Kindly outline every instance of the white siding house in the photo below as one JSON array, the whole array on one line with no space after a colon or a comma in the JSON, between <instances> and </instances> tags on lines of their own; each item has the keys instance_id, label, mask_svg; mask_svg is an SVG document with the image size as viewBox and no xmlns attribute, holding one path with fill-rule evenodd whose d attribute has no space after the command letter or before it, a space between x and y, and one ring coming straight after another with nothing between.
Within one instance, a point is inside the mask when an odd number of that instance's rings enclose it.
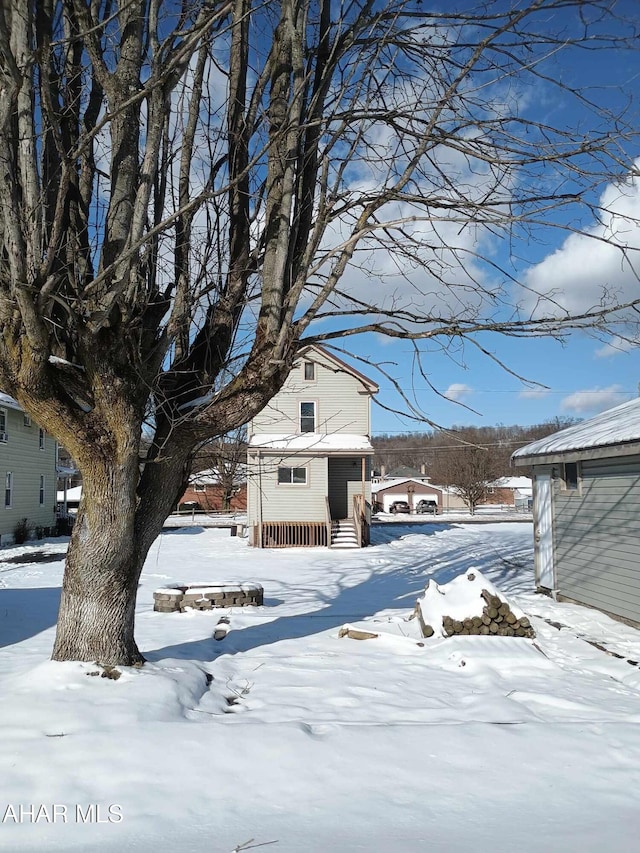
<instances>
[{"instance_id":1,"label":"white siding house","mask_svg":"<svg viewBox=\"0 0 640 853\"><path fill-rule=\"evenodd\" d=\"M640 398L629 402L521 448L512 456L514 464L533 466L534 478L533 502L536 579L537 587L558 597L595 607L612 615L640 624Z\"/></svg>"},{"instance_id":2,"label":"white siding house","mask_svg":"<svg viewBox=\"0 0 640 853\"><path fill-rule=\"evenodd\" d=\"M0 482L3 486L0 501L0 544L12 542L16 524L24 518L31 529L54 527L56 519L56 441L26 415L14 399L0 392Z\"/></svg>"},{"instance_id":3,"label":"white siding house","mask_svg":"<svg viewBox=\"0 0 640 853\"><path fill-rule=\"evenodd\" d=\"M311 346L302 351L282 389L249 426L247 509L250 541L260 547L283 547L297 545L336 545L341 542L359 545L367 544L371 497L370 460L373 450L370 440L370 400L378 389L375 383L321 347Z\"/></svg>"}]
</instances>

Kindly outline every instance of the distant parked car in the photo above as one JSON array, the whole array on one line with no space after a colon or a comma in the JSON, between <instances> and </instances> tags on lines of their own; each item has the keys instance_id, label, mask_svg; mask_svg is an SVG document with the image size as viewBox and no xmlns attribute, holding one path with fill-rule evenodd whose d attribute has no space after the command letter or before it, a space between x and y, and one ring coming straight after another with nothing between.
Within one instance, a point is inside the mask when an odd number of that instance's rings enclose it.
<instances>
[{"instance_id":1,"label":"distant parked car","mask_svg":"<svg viewBox=\"0 0 640 853\"><path fill-rule=\"evenodd\" d=\"M416 507L416 513L421 514L437 514L437 502L434 500L430 500L424 499L419 501Z\"/></svg>"},{"instance_id":2,"label":"distant parked car","mask_svg":"<svg viewBox=\"0 0 640 853\"><path fill-rule=\"evenodd\" d=\"M410 513L410 507L407 501L397 500L392 503L389 510L392 513Z\"/></svg>"}]
</instances>

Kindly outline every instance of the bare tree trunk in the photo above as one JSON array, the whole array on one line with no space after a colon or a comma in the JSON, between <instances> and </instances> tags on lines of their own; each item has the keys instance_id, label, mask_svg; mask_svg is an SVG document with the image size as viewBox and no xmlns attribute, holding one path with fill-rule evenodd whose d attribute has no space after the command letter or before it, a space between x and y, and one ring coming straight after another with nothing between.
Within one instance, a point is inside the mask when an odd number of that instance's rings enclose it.
<instances>
[{"instance_id":1,"label":"bare tree trunk","mask_svg":"<svg viewBox=\"0 0 640 853\"><path fill-rule=\"evenodd\" d=\"M80 545L78 540L87 536L84 519L79 518L74 530L67 560L53 655L54 660L94 661L102 664L119 665L138 665L144 661L134 639L135 592L142 567L132 539L126 545L123 541L121 527L117 519L104 526L104 536L119 542L118 546L110 543L99 553Z\"/></svg>"},{"instance_id":2,"label":"bare tree trunk","mask_svg":"<svg viewBox=\"0 0 640 853\"><path fill-rule=\"evenodd\" d=\"M145 556L137 546L134 535L136 506L137 453L130 451L126 460L118 459L117 455L83 470L83 496L68 550L53 659L95 661L104 664L134 665L143 661L134 639L134 615L137 585Z\"/></svg>"}]
</instances>

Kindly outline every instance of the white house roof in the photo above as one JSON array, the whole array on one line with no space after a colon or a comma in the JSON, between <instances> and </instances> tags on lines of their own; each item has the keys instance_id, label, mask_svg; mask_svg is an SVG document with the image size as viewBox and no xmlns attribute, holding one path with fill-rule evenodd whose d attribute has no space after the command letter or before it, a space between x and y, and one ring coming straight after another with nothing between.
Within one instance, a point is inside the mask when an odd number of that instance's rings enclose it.
<instances>
[{"instance_id":1,"label":"white house roof","mask_svg":"<svg viewBox=\"0 0 640 853\"><path fill-rule=\"evenodd\" d=\"M210 468L208 469L204 469L196 473L192 473L189 479L189 483L193 484L194 483L200 485L218 485L220 481L219 471L215 468Z\"/></svg>"},{"instance_id":2,"label":"white house roof","mask_svg":"<svg viewBox=\"0 0 640 853\"><path fill-rule=\"evenodd\" d=\"M332 434L310 433L300 434L261 434L252 436L249 442L249 449L260 449L272 451L323 453L349 452L366 453L373 453L374 451L368 436L339 433Z\"/></svg>"},{"instance_id":3,"label":"white house roof","mask_svg":"<svg viewBox=\"0 0 640 853\"><path fill-rule=\"evenodd\" d=\"M433 489L437 491L442 491L442 487L433 484L424 480L426 479L408 478L394 478L389 480L386 479L372 484L372 492L377 494L379 492L405 484L413 483L419 486Z\"/></svg>"},{"instance_id":4,"label":"white house roof","mask_svg":"<svg viewBox=\"0 0 640 853\"><path fill-rule=\"evenodd\" d=\"M539 458L578 451L629 445L640 442L640 397L608 410L578 424L567 428L518 449L511 455L515 464L526 464L530 458L534 461Z\"/></svg>"},{"instance_id":5,"label":"white house roof","mask_svg":"<svg viewBox=\"0 0 640 853\"><path fill-rule=\"evenodd\" d=\"M504 477L497 480L491 484L493 487L511 489L524 492L532 493L532 480L528 477L521 476L517 477Z\"/></svg>"},{"instance_id":6,"label":"white house roof","mask_svg":"<svg viewBox=\"0 0 640 853\"><path fill-rule=\"evenodd\" d=\"M67 489L67 501L71 502L75 502L80 501L82 494L82 486L80 485ZM64 490L58 490L56 498L57 502L64 502Z\"/></svg>"},{"instance_id":7,"label":"white house roof","mask_svg":"<svg viewBox=\"0 0 640 853\"><path fill-rule=\"evenodd\" d=\"M11 408L17 410L22 411L22 409L18 402L10 396L0 391L0 406Z\"/></svg>"}]
</instances>

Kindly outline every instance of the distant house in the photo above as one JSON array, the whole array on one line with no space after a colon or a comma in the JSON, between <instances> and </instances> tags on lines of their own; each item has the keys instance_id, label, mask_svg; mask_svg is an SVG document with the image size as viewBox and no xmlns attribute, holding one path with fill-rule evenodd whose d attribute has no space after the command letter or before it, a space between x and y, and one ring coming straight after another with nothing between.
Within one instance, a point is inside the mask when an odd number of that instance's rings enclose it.
<instances>
[{"instance_id":1,"label":"distant house","mask_svg":"<svg viewBox=\"0 0 640 853\"><path fill-rule=\"evenodd\" d=\"M516 451L512 458L515 465L532 466L534 474L533 502L536 582L538 587L556 596L592 606L616 616L639 623L640 617L640 399L635 399L585 421L532 443Z\"/></svg>"},{"instance_id":2,"label":"distant house","mask_svg":"<svg viewBox=\"0 0 640 853\"><path fill-rule=\"evenodd\" d=\"M245 512L247 505L247 486L246 481L237 483L231 487L230 494L225 495L226 490L220 479L218 471L210 468L192 474L189 480L189 484L179 503L179 508L191 507L204 512L238 511Z\"/></svg>"},{"instance_id":3,"label":"distant house","mask_svg":"<svg viewBox=\"0 0 640 853\"><path fill-rule=\"evenodd\" d=\"M260 547L368 545L371 498L370 461L374 451L370 440L370 400L379 388L375 383L325 349L317 346L310 346L301 351L284 386L268 405L249 425L247 518L250 542Z\"/></svg>"},{"instance_id":4,"label":"distant house","mask_svg":"<svg viewBox=\"0 0 640 853\"><path fill-rule=\"evenodd\" d=\"M503 477L491 483L488 488L486 498L483 505L500 505L504 507L513 507L519 510L527 510L531 507L533 488L532 480L528 477L521 476L519 477Z\"/></svg>"},{"instance_id":5,"label":"distant house","mask_svg":"<svg viewBox=\"0 0 640 853\"><path fill-rule=\"evenodd\" d=\"M0 393L0 479L4 486L4 492L0 510L0 543L5 544L13 541L14 530L18 522L26 518L30 529L54 527L56 520L56 442L24 412L16 401L5 393Z\"/></svg>"}]
</instances>

